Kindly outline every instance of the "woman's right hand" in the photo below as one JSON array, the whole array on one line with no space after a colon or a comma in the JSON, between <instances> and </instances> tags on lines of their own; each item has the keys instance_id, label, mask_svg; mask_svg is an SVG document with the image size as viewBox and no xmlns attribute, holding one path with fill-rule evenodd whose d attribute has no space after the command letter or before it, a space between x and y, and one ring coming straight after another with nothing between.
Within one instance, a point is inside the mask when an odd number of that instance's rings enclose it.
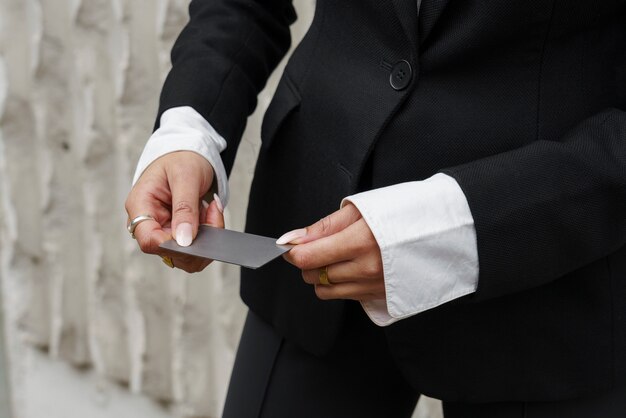
<instances>
[{"instance_id":1,"label":"woman's right hand","mask_svg":"<svg viewBox=\"0 0 626 418\"><path fill-rule=\"evenodd\" d=\"M203 270L211 261L176 253L166 252L159 248L160 244L172 238L181 246L188 246L195 239L200 222L224 229L223 209L218 197L208 205L201 199L209 190L213 182L214 174L211 164L203 157L191 151L179 151L164 155L148 166L129 193L125 205L129 221L140 215L151 215L155 220L147 220L137 224L134 234L141 249L145 253L171 257L175 267L191 273Z\"/></svg>"}]
</instances>

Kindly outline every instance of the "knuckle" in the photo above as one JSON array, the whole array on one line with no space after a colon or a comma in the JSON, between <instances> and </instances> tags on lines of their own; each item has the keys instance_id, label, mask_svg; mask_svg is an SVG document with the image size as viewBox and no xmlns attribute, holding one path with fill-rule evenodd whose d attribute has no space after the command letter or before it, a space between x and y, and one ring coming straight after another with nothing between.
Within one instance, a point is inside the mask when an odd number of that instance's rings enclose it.
<instances>
[{"instance_id":1,"label":"knuckle","mask_svg":"<svg viewBox=\"0 0 626 418\"><path fill-rule=\"evenodd\" d=\"M318 221L310 227L311 231L316 234L318 235L322 235L322 236L326 235L331 231L332 223L330 216L331 215L328 215Z\"/></svg>"},{"instance_id":2,"label":"knuckle","mask_svg":"<svg viewBox=\"0 0 626 418\"><path fill-rule=\"evenodd\" d=\"M369 249L371 244L367 241L369 240L361 239L355 239L353 243L356 252L360 254L364 253L365 252Z\"/></svg>"},{"instance_id":3,"label":"knuckle","mask_svg":"<svg viewBox=\"0 0 626 418\"><path fill-rule=\"evenodd\" d=\"M380 271L380 265L374 260L364 263L362 267L364 275L369 278L375 277L379 275Z\"/></svg>"},{"instance_id":4,"label":"knuckle","mask_svg":"<svg viewBox=\"0 0 626 418\"><path fill-rule=\"evenodd\" d=\"M160 242L155 234L150 234L148 241L148 252L152 254L157 254L159 247Z\"/></svg>"},{"instance_id":5,"label":"knuckle","mask_svg":"<svg viewBox=\"0 0 626 418\"><path fill-rule=\"evenodd\" d=\"M378 242L374 236L372 232L366 224L366 237L367 235L366 241L368 242L368 246L372 248L374 248L378 251L379 251L379 247Z\"/></svg>"},{"instance_id":6,"label":"knuckle","mask_svg":"<svg viewBox=\"0 0 626 418\"><path fill-rule=\"evenodd\" d=\"M150 237L138 237L137 239L139 247L141 251L147 254L151 254L154 253L153 248L154 248L153 243L153 239Z\"/></svg>"},{"instance_id":7,"label":"knuckle","mask_svg":"<svg viewBox=\"0 0 626 418\"><path fill-rule=\"evenodd\" d=\"M180 201L175 204L175 205L173 209L173 213L179 215L191 214L194 212L193 207L188 201Z\"/></svg>"},{"instance_id":8,"label":"knuckle","mask_svg":"<svg viewBox=\"0 0 626 418\"><path fill-rule=\"evenodd\" d=\"M353 219L355 221L361 219L362 215L358 208L354 205L350 205L350 211L351 219Z\"/></svg>"},{"instance_id":9,"label":"knuckle","mask_svg":"<svg viewBox=\"0 0 626 418\"><path fill-rule=\"evenodd\" d=\"M131 195L129 195L126 200L125 203L125 209L128 215L129 214L130 216L132 208L134 205L134 197Z\"/></svg>"},{"instance_id":10,"label":"knuckle","mask_svg":"<svg viewBox=\"0 0 626 418\"><path fill-rule=\"evenodd\" d=\"M137 240L141 251L147 254L159 254L159 246L161 242L157 234L152 231L143 231L137 236Z\"/></svg>"},{"instance_id":11,"label":"knuckle","mask_svg":"<svg viewBox=\"0 0 626 418\"><path fill-rule=\"evenodd\" d=\"M319 222L320 233L326 234L332 230L332 223L331 216L329 215L322 218Z\"/></svg>"}]
</instances>

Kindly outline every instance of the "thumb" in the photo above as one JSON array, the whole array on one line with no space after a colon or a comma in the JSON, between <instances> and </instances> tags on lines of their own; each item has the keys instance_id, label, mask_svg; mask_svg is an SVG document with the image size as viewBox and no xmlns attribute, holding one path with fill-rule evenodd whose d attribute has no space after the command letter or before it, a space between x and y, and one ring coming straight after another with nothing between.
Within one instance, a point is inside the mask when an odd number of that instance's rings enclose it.
<instances>
[{"instance_id":1,"label":"thumb","mask_svg":"<svg viewBox=\"0 0 626 418\"><path fill-rule=\"evenodd\" d=\"M344 229L358 220L362 217L358 209L353 204L349 203L339 210L327 216L308 227L294 230L286 233L275 242L279 245L290 244L302 244L332 235Z\"/></svg>"},{"instance_id":2,"label":"thumb","mask_svg":"<svg viewBox=\"0 0 626 418\"><path fill-rule=\"evenodd\" d=\"M183 169L173 175L168 177L169 184L172 195L172 220L171 224L173 237L180 246L189 246L197 234L199 222L201 201L200 197L206 192L204 182L201 176L187 170Z\"/></svg>"}]
</instances>

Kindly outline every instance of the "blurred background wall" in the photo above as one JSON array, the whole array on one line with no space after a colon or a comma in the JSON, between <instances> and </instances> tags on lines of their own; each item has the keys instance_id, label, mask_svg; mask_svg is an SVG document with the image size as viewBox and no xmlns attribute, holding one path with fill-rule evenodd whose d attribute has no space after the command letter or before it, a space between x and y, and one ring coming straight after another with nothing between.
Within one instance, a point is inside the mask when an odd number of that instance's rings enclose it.
<instances>
[{"instance_id":1,"label":"blurred background wall","mask_svg":"<svg viewBox=\"0 0 626 418\"><path fill-rule=\"evenodd\" d=\"M0 395L11 400L0 404L16 418L133 417L219 417L245 311L238 297L238 269L216 262L203 273L192 275L165 267L158 258L142 255L125 229L126 217L123 205L138 156L151 132L161 84L169 67L169 49L187 18L188 0L0 0L0 270L5 359L0 369ZM256 113L250 117L231 180L231 202L226 212L228 228L242 230L249 186L259 146L260 122L282 70L280 66L261 95ZM301 39L312 18L315 0L295 0L299 20L292 28L295 44ZM426 399L415 416L440 417L438 402ZM8 390L2 390L2 378L8 383Z\"/></svg>"}]
</instances>

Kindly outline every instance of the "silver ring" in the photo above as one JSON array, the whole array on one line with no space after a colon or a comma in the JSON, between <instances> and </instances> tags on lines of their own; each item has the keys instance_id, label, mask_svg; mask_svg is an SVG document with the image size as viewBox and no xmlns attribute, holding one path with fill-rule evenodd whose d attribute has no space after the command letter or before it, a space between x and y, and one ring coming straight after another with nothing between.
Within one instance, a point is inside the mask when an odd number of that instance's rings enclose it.
<instances>
[{"instance_id":1,"label":"silver ring","mask_svg":"<svg viewBox=\"0 0 626 418\"><path fill-rule=\"evenodd\" d=\"M154 220L154 219L151 215L145 214L144 215L140 215L131 220L127 227L128 231L131 235L132 238L135 239L134 231L138 225L139 224L144 221L150 220Z\"/></svg>"}]
</instances>

